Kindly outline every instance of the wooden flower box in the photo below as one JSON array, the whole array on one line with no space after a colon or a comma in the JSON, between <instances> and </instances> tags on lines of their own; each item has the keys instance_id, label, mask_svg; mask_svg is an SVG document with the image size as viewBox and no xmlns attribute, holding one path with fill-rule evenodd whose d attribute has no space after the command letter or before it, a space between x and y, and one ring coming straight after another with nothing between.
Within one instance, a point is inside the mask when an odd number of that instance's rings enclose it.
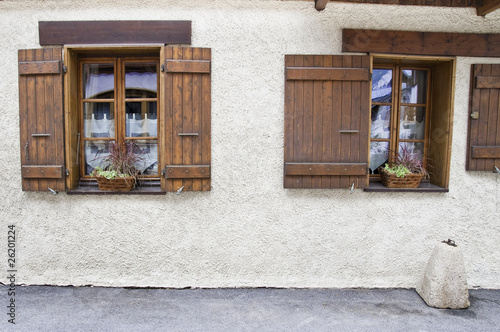
<instances>
[{"instance_id":1,"label":"wooden flower box","mask_svg":"<svg viewBox=\"0 0 500 332\"><path fill-rule=\"evenodd\" d=\"M381 179L383 185L389 188L418 188L422 179L426 176L422 173L414 173L408 174L404 177L397 177L396 174L387 172L384 168L380 168Z\"/></svg>"},{"instance_id":2,"label":"wooden flower box","mask_svg":"<svg viewBox=\"0 0 500 332\"><path fill-rule=\"evenodd\" d=\"M108 179L102 176L96 176L97 183L100 190L105 191L131 191L135 186L136 181L135 181L134 177L117 177L113 179Z\"/></svg>"}]
</instances>

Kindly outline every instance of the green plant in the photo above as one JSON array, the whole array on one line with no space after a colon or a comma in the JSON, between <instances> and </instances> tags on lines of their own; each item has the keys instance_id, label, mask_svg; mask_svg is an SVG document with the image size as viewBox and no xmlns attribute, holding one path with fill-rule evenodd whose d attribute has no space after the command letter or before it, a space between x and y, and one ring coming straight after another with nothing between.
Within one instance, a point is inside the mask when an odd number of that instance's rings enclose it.
<instances>
[{"instance_id":1,"label":"green plant","mask_svg":"<svg viewBox=\"0 0 500 332\"><path fill-rule=\"evenodd\" d=\"M415 154L409 151L406 145L402 145L399 152L395 152L395 160L392 165L386 164L384 168L388 173L396 174L396 177L404 177L408 174L424 174L426 177L428 174L425 168L424 168L422 160Z\"/></svg>"},{"instance_id":2,"label":"green plant","mask_svg":"<svg viewBox=\"0 0 500 332\"><path fill-rule=\"evenodd\" d=\"M388 173L395 174L397 178L398 177L404 177L408 174L412 173L406 166L402 165L395 165L391 167L386 163L384 168Z\"/></svg>"},{"instance_id":3,"label":"green plant","mask_svg":"<svg viewBox=\"0 0 500 332\"><path fill-rule=\"evenodd\" d=\"M107 170L100 168L102 167L97 166L94 170L92 174L94 176L100 176L104 177L108 179L113 179L119 177L125 177L128 175L118 173L117 171L113 170Z\"/></svg>"}]
</instances>

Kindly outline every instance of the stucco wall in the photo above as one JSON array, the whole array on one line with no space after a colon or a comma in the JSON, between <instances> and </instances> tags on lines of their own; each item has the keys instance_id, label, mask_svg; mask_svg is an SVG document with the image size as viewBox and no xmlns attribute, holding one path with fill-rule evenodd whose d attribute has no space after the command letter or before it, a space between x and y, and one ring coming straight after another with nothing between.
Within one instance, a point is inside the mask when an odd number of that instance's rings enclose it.
<instances>
[{"instance_id":1,"label":"stucco wall","mask_svg":"<svg viewBox=\"0 0 500 332\"><path fill-rule=\"evenodd\" d=\"M6 248L8 223L17 225L17 258L18 282L28 284L183 287L267 286L272 287L415 287L436 242L453 238L464 250L469 286L500 288L500 175L465 172L470 70L471 63L500 63L500 59L458 58L457 64L452 154L449 193L367 193L357 189L351 196L348 190L284 190L282 184L284 103L284 54L341 54L341 28L350 28L491 33L500 33L500 10L485 17L477 17L473 9L428 7L329 4L324 12L317 12L311 1L244 0L94 1L0 1L0 92L0 131L3 137L0 158L4 170L0 172L1 212L0 246ZM212 192L171 194L164 196L114 196L104 197L22 192L20 175L17 49L38 47L38 21L43 20L192 20L192 46L212 48ZM7 269L7 257L0 264Z\"/></svg>"}]
</instances>

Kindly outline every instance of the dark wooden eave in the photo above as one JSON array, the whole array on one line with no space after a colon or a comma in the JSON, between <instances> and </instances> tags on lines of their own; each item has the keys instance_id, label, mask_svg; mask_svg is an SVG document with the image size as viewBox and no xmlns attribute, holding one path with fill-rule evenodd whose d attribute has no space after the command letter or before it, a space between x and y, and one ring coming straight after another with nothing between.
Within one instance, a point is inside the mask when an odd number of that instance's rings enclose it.
<instances>
[{"instance_id":1,"label":"dark wooden eave","mask_svg":"<svg viewBox=\"0 0 500 332\"><path fill-rule=\"evenodd\" d=\"M500 0L482 0L482 5L477 7L477 15L480 16L484 16L489 13L493 12L495 10L500 8Z\"/></svg>"},{"instance_id":2,"label":"dark wooden eave","mask_svg":"<svg viewBox=\"0 0 500 332\"><path fill-rule=\"evenodd\" d=\"M432 1L426 0L415 0L411 1L407 0L314 0L316 10L320 11L324 10L329 2L359 3L381 4L390 5L403 5L426 6L456 7L465 7L476 8L478 16L483 16L500 8L500 0L436 0Z\"/></svg>"},{"instance_id":3,"label":"dark wooden eave","mask_svg":"<svg viewBox=\"0 0 500 332\"><path fill-rule=\"evenodd\" d=\"M375 53L394 54L420 55L439 56L456 56L479 57L500 57L500 34L447 33L437 32L428 32L406 31L350 29L342 29L342 52L349 52Z\"/></svg>"},{"instance_id":4,"label":"dark wooden eave","mask_svg":"<svg viewBox=\"0 0 500 332\"><path fill-rule=\"evenodd\" d=\"M77 44L132 44L136 43L181 44L191 44L191 21L167 21L39 21L39 41L41 46L54 45Z\"/></svg>"}]
</instances>

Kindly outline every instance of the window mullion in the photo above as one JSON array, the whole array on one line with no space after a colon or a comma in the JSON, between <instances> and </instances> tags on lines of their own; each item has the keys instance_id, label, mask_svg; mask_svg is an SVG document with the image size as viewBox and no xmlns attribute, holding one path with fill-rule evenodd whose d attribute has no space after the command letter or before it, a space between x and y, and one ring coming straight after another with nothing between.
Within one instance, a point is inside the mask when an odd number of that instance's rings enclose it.
<instances>
[{"instance_id":1,"label":"window mullion","mask_svg":"<svg viewBox=\"0 0 500 332\"><path fill-rule=\"evenodd\" d=\"M401 67L396 65L393 69L393 82L394 80L393 89L393 100L391 116L391 138L389 160L391 163L395 161L395 156L399 149L399 132L400 110L401 104L400 106L401 93L400 95L401 87Z\"/></svg>"},{"instance_id":2,"label":"window mullion","mask_svg":"<svg viewBox=\"0 0 500 332\"><path fill-rule=\"evenodd\" d=\"M432 74L430 68L426 71L428 72L427 77L427 87L426 91L427 95L426 97L425 116L425 136L423 156L423 165L426 169L427 167L427 163L428 153L430 138L430 114L429 114L431 102L431 76Z\"/></svg>"},{"instance_id":3,"label":"window mullion","mask_svg":"<svg viewBox=\"0 0 500 332\"><path fill-rule=\"evenodd\" d=\"M116 94L116 99L117 97L116 103L117 107L116 111L117 115L116 119L116 125L119 129L117 136L117 142L120 144L125 142L125 120L126 122L125 113L125 96L124 87L125 83L124 70L124 63L123 59L119 58L118 57L116 66L117 68L116 82L115 84L117 93Z\"/></svg>"}]
</instances>

